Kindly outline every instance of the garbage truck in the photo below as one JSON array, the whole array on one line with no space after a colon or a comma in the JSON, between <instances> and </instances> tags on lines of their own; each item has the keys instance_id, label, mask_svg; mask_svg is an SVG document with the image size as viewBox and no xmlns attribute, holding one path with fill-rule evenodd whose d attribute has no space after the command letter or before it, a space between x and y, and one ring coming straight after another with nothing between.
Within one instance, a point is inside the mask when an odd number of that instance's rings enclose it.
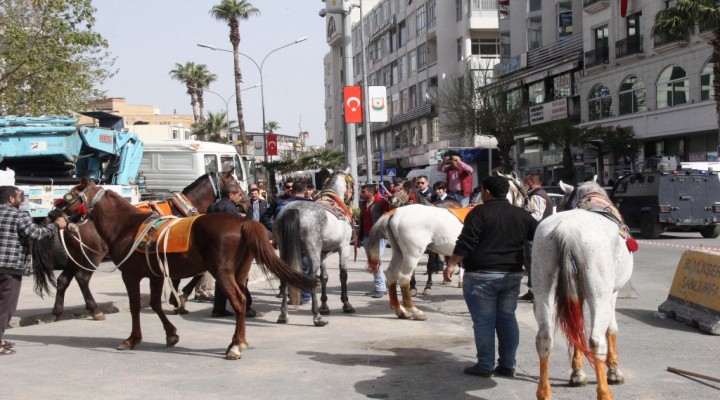
<instances>
[{"instance_id":1,"label":"garbage truck","mask_svg":"<svg viewBox=\"0 0 720 400\"><path fill-rule=\"evenodd\" d=\"M40 219L46 217L56 199L60 198L79 182L81 177L87 177L118 193L131 202L137 202L140 198L136 180L143 153L143 144L137 134L126 129L122 116L100 111L80 113L95 119L99 123L77 125L78 119L69 117L0 117L0 170L5 184L12 184L24 191L27 202L25 208L33 218Z\"/></svg>"}]
</instances>

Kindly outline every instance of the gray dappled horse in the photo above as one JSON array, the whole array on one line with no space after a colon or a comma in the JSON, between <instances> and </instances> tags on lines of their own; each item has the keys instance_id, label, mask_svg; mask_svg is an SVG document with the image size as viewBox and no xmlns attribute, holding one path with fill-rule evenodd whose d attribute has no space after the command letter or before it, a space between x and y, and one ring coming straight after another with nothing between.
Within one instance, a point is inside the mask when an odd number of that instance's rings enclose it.
<instances>
[{"instance_id":1,"label":"gray dappled horse","mask_svg":"<svg viewBox=\"0 0 720 400\"><path fill-rule=\"evenodd\" d=\"M305 256L309 265L309 273L312 277L319 273L322 287L320 307L318 304L315 290L312 291L312 313L315 326L323 326L329 323L320 316L329 314L330 310L327 304L327 284L328 278L326 262L328 254L338 252L340 273L342 310L346 313L354 313L355 309L348 300L347 289L347 262L350 254L354 223L352 219L352 213L345 204L352 199L352 177L348 174L349 168L344 171L336 171L319 194L320 198L334 198L335 207L342 210L339 215L331 212L327 201L300 201L292 202L285 206L275 220L273 228L274 240L280 251L280 257L294 269L301 270L302 257ZM281 312L277 322L286 324L289 320L287 309L287 289L283 282L280 289L282 296Z\"/></svg>"}]
</instances>

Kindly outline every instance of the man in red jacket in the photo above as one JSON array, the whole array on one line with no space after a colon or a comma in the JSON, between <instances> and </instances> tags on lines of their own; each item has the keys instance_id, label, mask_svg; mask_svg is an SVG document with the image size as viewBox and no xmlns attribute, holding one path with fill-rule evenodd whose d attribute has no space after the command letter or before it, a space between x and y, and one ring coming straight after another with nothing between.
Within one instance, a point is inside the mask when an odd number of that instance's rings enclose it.
<instances>
[{"instance_id":1,"label":"man in red jacket","mask_svg":"<svg viewBox=\"0 0 720 400\"><path fill-rule=\"evenodd\" d=\"M360 193L360 197L362 201L360 206L361 210L360 227L359 237L362 241L367 256L369 250L368 246L370 237L369 236L371 229L375 222L390 208L387 200L380 195L375 184L367 184L362 186ZM386 294L387 290L384 272L380 264L374 278L374 291L367 293L374 298L381 298ZM379 244L380 248L379 251L381 259L386 245L386 240L382 239Z\"/></svg>"},{"instance_id":2,"label":"man in red jacket","mask_svg":"<svg viewBox=\"0 0 720 400\"><path fill-rule=\"evenodd\" d=\"M472 180L473 168L463 162L458 154L454 152L450 152L443 156L443 161L438 166L438 171L443 172L447 174L446 180L447 194L453 194L463 206L468 206L470 195L472 192Z\"/></svg>"}]
</instances>

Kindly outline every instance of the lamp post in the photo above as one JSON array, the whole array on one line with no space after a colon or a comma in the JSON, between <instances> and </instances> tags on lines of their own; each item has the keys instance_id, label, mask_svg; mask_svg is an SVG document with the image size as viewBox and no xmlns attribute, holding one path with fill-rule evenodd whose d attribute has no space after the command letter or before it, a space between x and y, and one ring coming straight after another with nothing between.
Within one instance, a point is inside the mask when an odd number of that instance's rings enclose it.
<instances>
[{"instance_id":1,"label":"lamp post","mask_svg":"<svg viewBox=\"0 0 720 400\"><path fill-rule=\"evenodd\" d=\"M259 64L251 57L243 53L237 53L240 55L250 60L257 69L260 76L261 97L262 119L262 123L264 147L264 162L268 161L267 144L266 119L265 111L264 94L263 67L265 62L270 55L282 49L302 42L308 39L307 37L301 37L301 38L272 50L266 54ZM211 45L198 43L197 46L210 49L214 51L220 51L234 53L232 50L222 49ZM269 185L269 173L266 167L265 175L266 185Z\"/></svg>"},{"instance_id":2,"label":"lamp post","mask_svg":"<svg viewBox=\"0 0 720 400\"><path fill-rule=\"evenodd\" d=\"M231 94L227 100L225 100L225 97L216 92L208 89L202 88L201 90L205 92L211 93L219 97L226 105L225 109L226 113L226 128L230 133L229 116L229 103L235 95L235 93ZM241 90L241 92L261 86L261 84L256 84Z\"/></svg>"},{"instance_id":3,"label":"lamp post","mask_svg":"<svg viewBox=\"0 0 720 400\"><path fill-rule=\"evenodd\" d=\"M369 88L366 67L366 55L364 37L363 9L362 0L358 0L359 4L360 20L360 33L361 53L363 84L362 90L363 98L363 109L365 116L363 120L363 125L365 132L366 154L367 169L366 172L367 183L371 183L373 181L372 176L372 152L371 129L371 124L369 120L370 116L369 93Z\"/></svg>"}]
</instances>

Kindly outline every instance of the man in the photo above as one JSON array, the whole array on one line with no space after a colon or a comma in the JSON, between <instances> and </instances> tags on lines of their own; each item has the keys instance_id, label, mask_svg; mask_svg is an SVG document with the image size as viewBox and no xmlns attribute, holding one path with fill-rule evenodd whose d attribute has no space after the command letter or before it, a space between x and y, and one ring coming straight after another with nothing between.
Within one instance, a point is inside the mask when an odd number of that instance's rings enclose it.
<instances>
[{"instance_id":1,"label":"man","mask_svg":"<svg viewBox=\"0 0 720 400\"><path fill-rule=\"evenodd\" d=\"M217 213L221 212L230 214L239 217L243 217L237 209L237 204L242 201L243 195L241 188L235 184L229 184L222 189L222 199L208 207L208 213ZM211 316L215 318L230 316L234 315L234 313L226 310L227 297L217 280L215 283L215 291L213 304L213 308ZM258 312L252 308L252 298L246 283L244 290L244 294L246 298L246 318L262 317L265 313ZM258 190L254 189L258 194Z\"/></svg>"},{"instance_id":2,"label":"man","mask_svg":"<svg viewBox=\"0 0 720 400\"><path fill-rule=\"evenodd\" d=\"M260 222L262 214L264 214L268 207L267 201L261 198L260 199L260 195L259 188L256 186L249 189L249 195L250 199L245 208L242 209L241 215L248 219Z\"/></svg>"},{"instance_id":3,"label":"man","mask_svg":"<svg viewBox=\"0 0 720 400\"><path fill-rule=\"evenodd\" d=\"M473 168L463 162L458 154L454 152L449 152L443 158L443 162L438 165L438 171L443 172L447 174L446 179L447 192L456 196L458 200L463 206L467 206L472 192L472 180Z\"/></svg>"},{"instance_id":4,"label":"man","mask_svg":"<svg viewBox=\"0 0 720 400\"><path fill-rule=\"evenodd\" d=\"M361 215L359 227L359 237L362 241L365 252L369 256L369 251L370 231L375 222L380 219L385 212L389 211L390 207L388 201L380 195L375 184L366 184L361 187L360 195L361 205ZM385 276L381 265L379 265L377 271L374 276L374 290L366 294L374 298L382 298L387 292L387 288L385 280ZM386 246L386 239L381 239L379 245L379 255L381 260Z\"/></svg>"},{"instance_id":5,"label":"man","mask_svg":"<svg viewBox=\"0 0 720 400\"><path fill-rule=\"evenodd\" d=\"M529 206L532 217L539 222L553 214L552 201L546 192L542 189L542 175L538 173L530 173L524 178L523 183L527 189L530 203ZM532 240L525 245L525 266L528 276L528 289L527 293L519 297L518 300L534 302L534 294L532 289L531 270L531 266L532 260L531 256L532 250Z\"/></svg>"},{"instance_id":6,"label":"man","mask_svg":"<svg viewBox=\"0 0 720 400\"><path fill-rule=\"evenodd\" d=\"M64 217L59 217L52 223L45 226L36 225L28 214L18 209L24 200L24 194L15 186L0 186L0 356L15 354L14 343L2 339L5 330L17 306L21 287L22 277L30 274L31 262L29 250L31 240L38 240L55 234L66 227L67 223Z\"/></svg>"},{"instance_id":7,"label":"man","mask_svg":"<svg viewBox=\"0 0 720 400\"><path fill-rule=\"evenodd\" d=\"M305 194L305 197L308 199L313 199L315 188L313 184L311 183L307 183Z\"/></svg>"},{"instance_id":8,"label":"man","mask_svg":"<svg viewBox=\"0 0 720 400\"><path fill-rule=\"evenodd\" d=\"M274 218L279 212L277 209L278 205L282 203L291 197L293 193L294 181L291 177L284 184L284 193L273 200L265 211L261 216L260 222L270 231L272 231L272 222Z\"/></svg>"},{"instance_id":9,"label":"man","mask_svg":"<svg viewBox=\"0 0 720 400\"><path fill-rule=\"evenodd\" d=\"M445 282L450 282L456 266L461 260L466 271L463 284L463 294L472 318L478 360L476 364L463 370L466 374L490 378L493 373L513 378L515 373L516 353L519 342L519 329L515 314L522 275L524 243L532 238L538 223L527 211L511 205L505 197L509 189L509 183L505 178L489 176L482 181L483 205L473 208L466 218L465 223L444 273ZM499 346L498 365L495 369L495 337L497 331Z\"/></svg>"},{"instance_id":10,"label":"man","mask_svg":"<svg viewBox=\"0 0 720 400\"><path fill-rule=\"evenodd\" d=\"M434 194L432 189L429 186L429 179L426 175L422 175L417 177L415 182L416 190L419 194L423 196L428 202L432 202L432 198Z\"/></svg>"}]
</instances>

